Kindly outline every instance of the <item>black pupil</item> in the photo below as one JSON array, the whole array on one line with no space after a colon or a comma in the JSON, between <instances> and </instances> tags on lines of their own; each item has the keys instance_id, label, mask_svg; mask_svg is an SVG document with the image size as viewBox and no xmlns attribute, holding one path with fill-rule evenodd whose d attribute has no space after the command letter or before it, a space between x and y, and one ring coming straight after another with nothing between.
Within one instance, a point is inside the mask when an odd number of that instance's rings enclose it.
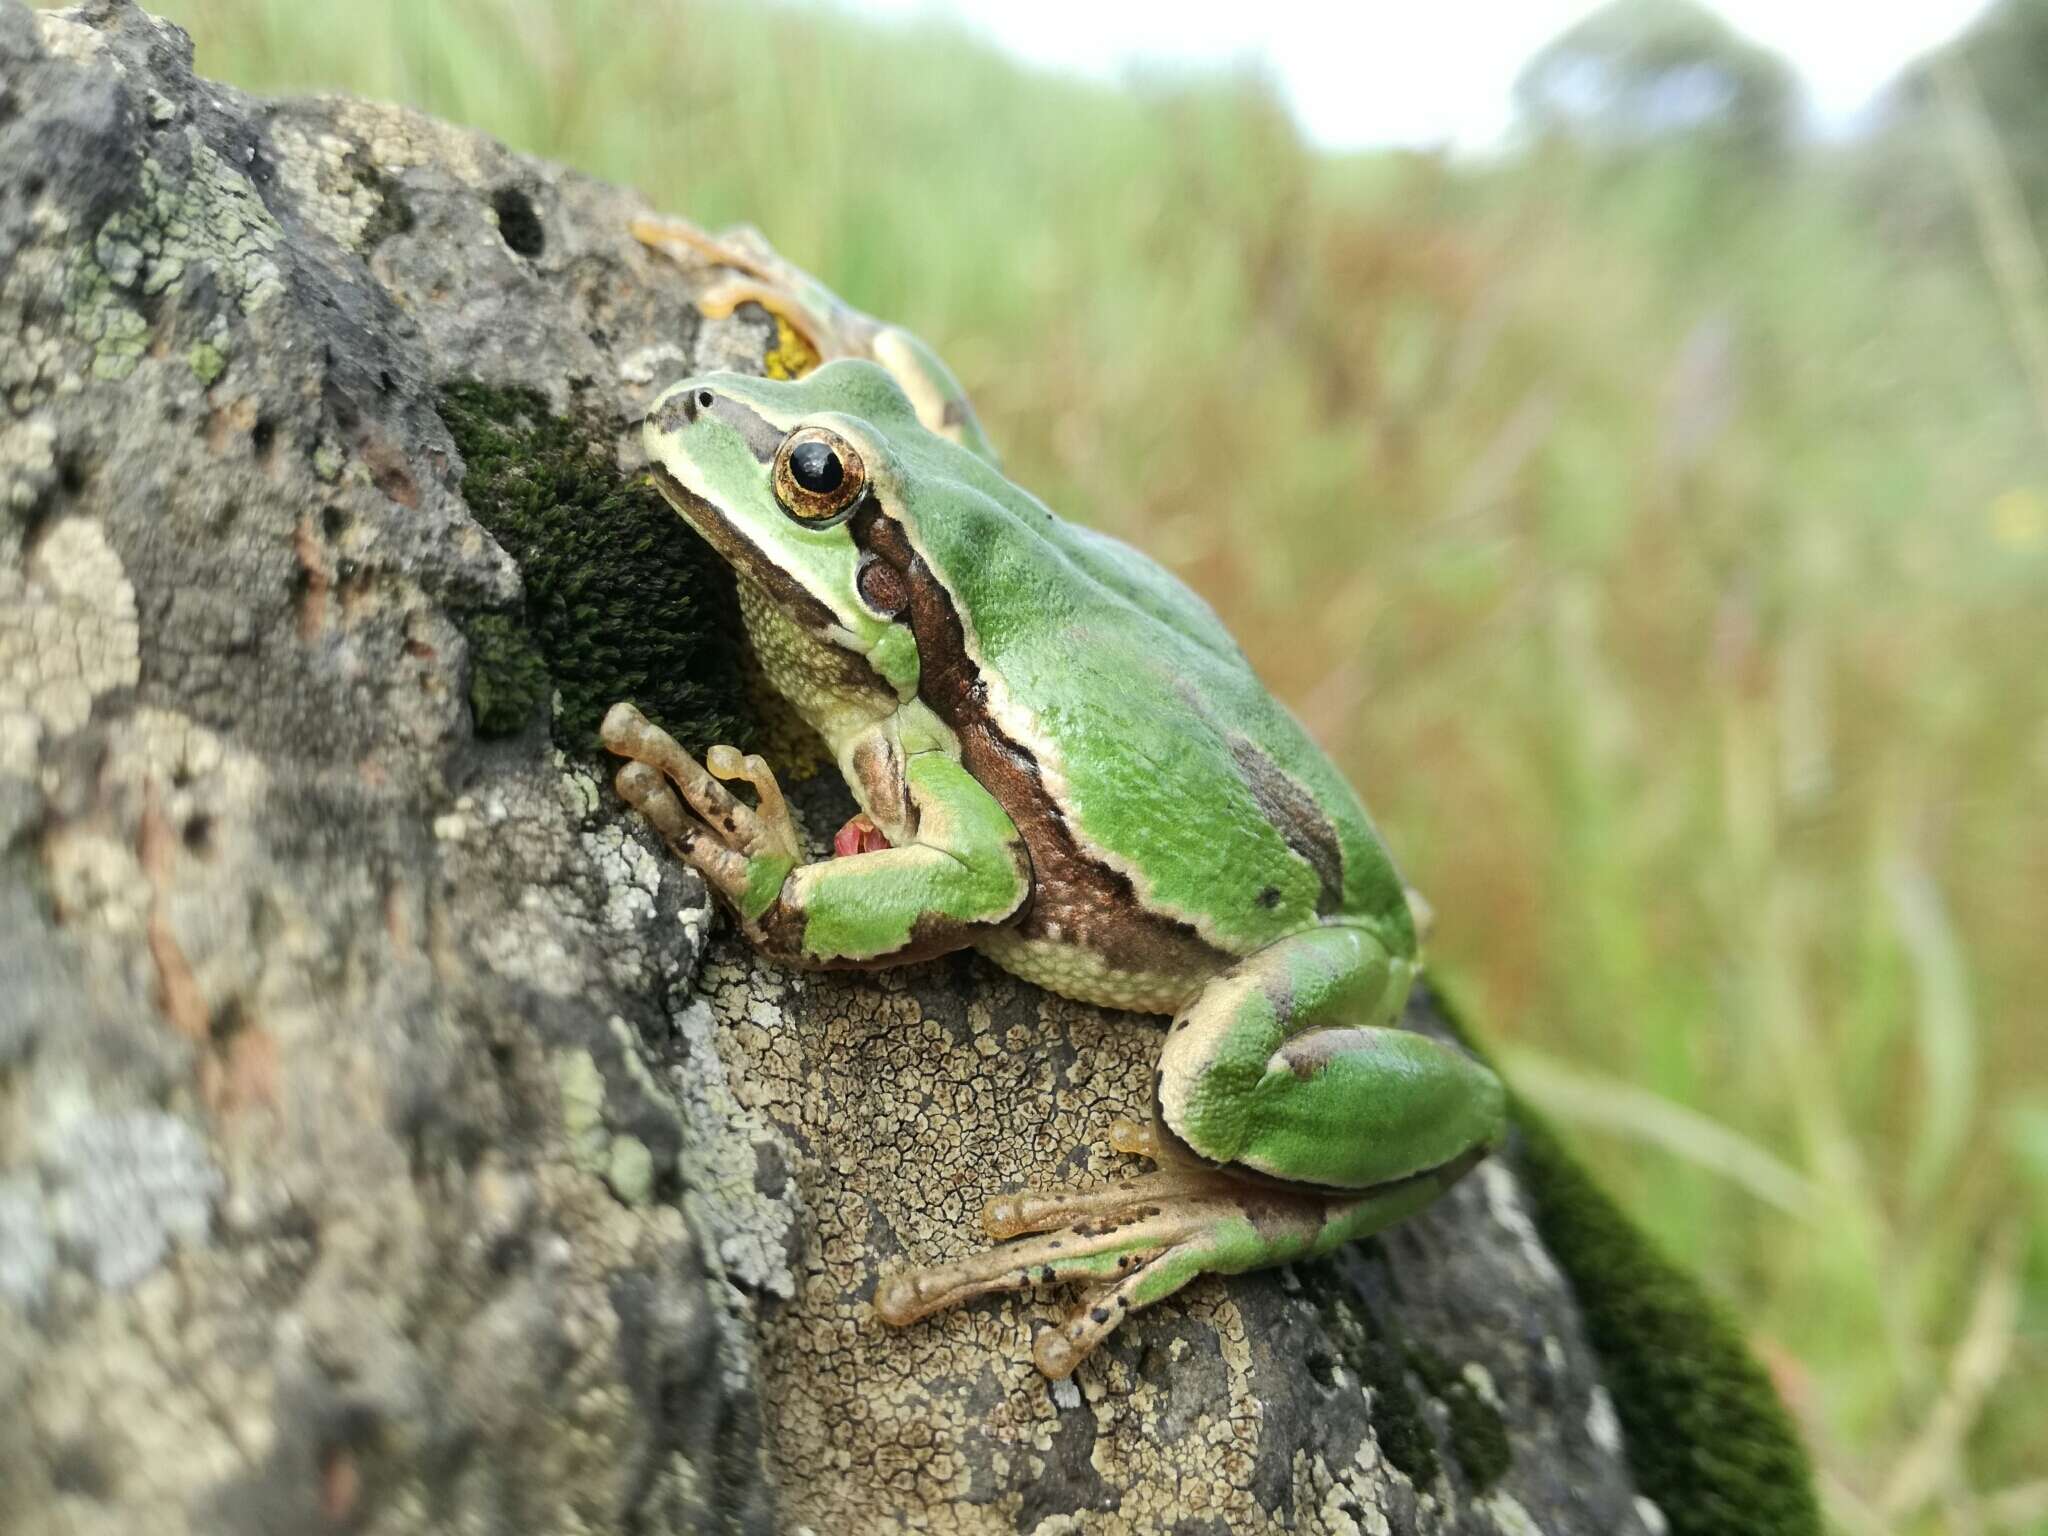
<instances>
[{"instance_id":1,"label":"black pupil","mask_svg":"<svg viewBox=\"0 0 2048 1536\"><path fill-rule=\"evenodd\" d=\"M791 472L797 484L810 493L823 495L839 489L844 477L843 467L836 452L826 443L814 440L802 443L791 454Z\"/></svg>"}]
</instances>

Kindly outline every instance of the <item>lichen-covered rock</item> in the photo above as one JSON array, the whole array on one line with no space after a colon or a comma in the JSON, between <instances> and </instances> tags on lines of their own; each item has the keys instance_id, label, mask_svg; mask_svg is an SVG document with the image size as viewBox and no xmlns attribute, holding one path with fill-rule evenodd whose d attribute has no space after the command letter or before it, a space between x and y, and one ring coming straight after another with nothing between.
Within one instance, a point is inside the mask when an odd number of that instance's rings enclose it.
<instances>
[{"instance_id":1,"label":"lichen-covered rock","mask_svg":"<svg viewBox=\"0 0 2048 1536\"><path fill-rule=\"evenodd\" d=\"M1788 1490L1752 1529L1802 1530L1803 1468L1772 1403L1716 1315L1697 1314L1713 1367L1674 1376L1661 1353L1692 1360L1684 1277L1614 1279L1643 1259L1596 1197L1530 1185L1548 1140L1482 1169L1434 1211L1334 1264L1200 1284L1126 1328L1072 1383L1051 1388L1029 1365L1028 1336L1052 1302L988 1302L894 1333L866 1305L884 1263L965 1250L981 1200L1030 1179L1109 1175L1101 1128L1145 1099L1153 1026L1039 993L968 957L866 980L772 973L714 933L702 892L617 805L587 739L593 704L631 695L692 741L740 723L729 590L634 480L630 423L664 382L700 366L759 366L775 327L756 311L707 322L690 301L708 275L676 269L629 238L634 198L411 113L346 100L262 103L194 77L184 36L125 3L43 14L0 0L0 1520L7 1532L424 1530L1719 1531ZM1601 1271L1545 1245L1576 1218ZM1645 1449L1673 1415L1710 1444ZM1658 1358L1616 1355L1660 1327ZM815 785L814 831L840 809Z\"/></svg>"}]
</instances>

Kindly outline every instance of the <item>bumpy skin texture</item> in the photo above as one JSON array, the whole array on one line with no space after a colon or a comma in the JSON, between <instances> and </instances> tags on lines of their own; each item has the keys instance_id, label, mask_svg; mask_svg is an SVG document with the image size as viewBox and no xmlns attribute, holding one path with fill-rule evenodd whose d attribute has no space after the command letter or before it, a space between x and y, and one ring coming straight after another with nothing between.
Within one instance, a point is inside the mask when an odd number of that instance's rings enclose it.
<instances>
[{"instance_id":1,"label":"bumpy skin texture","mask_svg":"<svg viewBox=\"0 0 2048 1536\"><path fill-rule=\"evenodd\" d=\"M3 0L0 49L0 1529L12 1532L863 1529L1601 1532L1643 1528L1613 1413L1560 1273L1531 1233L1513 1151L1407 1227L1336 1266L1198 1284L1057 1394L1012 1345L1050 1305L984 1302L905 1335L875 1325L866 1306L881 1257L962 1250L978 1202L1020 1182L1111 1173L1086 1144L1141 1101L1157 1034L957 959L880 978L792 978L721 940L693 993L707 906L581 759L557 757L545 724L480 742L460 614L518 612L520 572L464 506L459 456L434 407L445 385L479 380L634 441L630 423L674 376L759 361L775 329L752 311L701 324L689 300L706 275L668 266L629 237L636 200L413 114L346 101L265 104L193 77L185 39L126 4L42 17ZM814 857L850 807L805 806Z\"/></svg>"}]
</instances>

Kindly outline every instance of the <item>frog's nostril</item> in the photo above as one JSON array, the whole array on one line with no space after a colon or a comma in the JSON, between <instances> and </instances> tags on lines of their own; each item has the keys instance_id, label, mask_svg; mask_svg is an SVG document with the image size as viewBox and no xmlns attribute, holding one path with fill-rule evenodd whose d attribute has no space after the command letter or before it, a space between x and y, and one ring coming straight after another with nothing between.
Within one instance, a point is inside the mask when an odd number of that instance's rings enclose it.
<instances>
[{"instance_id":1,"label":"frog's nostril","mask_svg":"<svg viewBox=\"0 0 2048 1536\"><path fill-rule=\"evenodd\" d=\"M694 423L702 413L708 412L715 402L715 397L709 389L692 389L672 394L665 399L655 416L655 423L661 430L673 432L688 424Z\"/></svg>"}]
</instances>

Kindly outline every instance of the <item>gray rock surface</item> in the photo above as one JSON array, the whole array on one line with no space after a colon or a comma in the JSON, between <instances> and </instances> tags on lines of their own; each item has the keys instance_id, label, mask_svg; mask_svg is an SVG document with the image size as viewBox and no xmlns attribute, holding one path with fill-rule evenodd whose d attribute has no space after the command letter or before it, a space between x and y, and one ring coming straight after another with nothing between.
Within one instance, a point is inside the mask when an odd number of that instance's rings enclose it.
<instances>
[{"instance_id":1,"label":"gray rock surface","mask_svg":"<svg viewBox=\"0 0 2048 1536\"><path fill-rule=\"evenodd\" d=\"M758 364L774 333L758 312L709 323L690 304L704 282L628 238L636 198L412 113L345 100L263 102L194 77L186 38L126 3L39 14L0 0L0 1528L9 1532L757 1530L1629 1532L1663 1525L1630 1488L1614 1412L1508 1165L1487 1166L1431 1213L1333 1265L1203 1284L1131 1324L1071 1385L1049 1387L1029 1365L1028 1338L1062 1298L987 1302L894 1334L866 1306L882 1265L971 1248L979 1201L1028 1179L1114 1174L1097 1140L1108 1117L1144 1102L1154 1027L1052 998L966 958L869 979L795 977L754 966L609 792L599 763L554 749L544 723L495 741L473 731L462 612L513 601L522 572L472 515L436 391L456 379L522 386L611 423L630 469L630 424L661 384L698 366Z\"/></svg>"}]
</instances>

